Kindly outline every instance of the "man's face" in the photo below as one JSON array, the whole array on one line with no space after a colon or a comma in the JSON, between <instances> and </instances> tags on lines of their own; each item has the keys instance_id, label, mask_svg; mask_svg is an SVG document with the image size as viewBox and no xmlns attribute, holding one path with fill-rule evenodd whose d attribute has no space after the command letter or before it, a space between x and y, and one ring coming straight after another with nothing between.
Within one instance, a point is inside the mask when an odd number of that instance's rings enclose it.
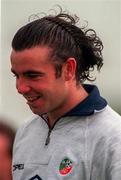
<instances>
[{"instance_id":1,"label":"man's face","mask_svg":"<svg viewBox=\"0 0 121 180\"><path fill-rule=\"evenodd\" d=\"M22 51L15 51L13 50L11 54L11 69L14 74L15 74L16 78L16 87L19 93L23 95L27 102L27 103L32 111L36 114L40 115L45 113L49 113L51 114L57 112L61 114L62 108L63 110L65 105L66 107L66 101L68 94L68 90L63 71L62 69L62 73L61 77L57 78L56 79L55 73L55 69L53 64L50 58L50 48L46 47L37 46L29 49L26 49Z\"/></svg>"}]
</instances>

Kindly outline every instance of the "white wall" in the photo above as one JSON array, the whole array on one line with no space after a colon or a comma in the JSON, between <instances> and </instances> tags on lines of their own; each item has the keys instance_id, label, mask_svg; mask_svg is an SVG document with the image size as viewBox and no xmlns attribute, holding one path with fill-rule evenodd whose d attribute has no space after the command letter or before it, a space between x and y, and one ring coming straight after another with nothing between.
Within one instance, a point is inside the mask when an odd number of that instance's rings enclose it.
<instances>
[{"instance_id":1,"label":"white wall","mask_svg":"<svg viewBox=\"0 0 121 180\"><path fill-rule=\"evenodd\" d=\"M95 83L99 86L102 95L107 99L109 103L116 111L121 113L121 19L120 12L121 10L120 1L98 0L93 1L91 0L87 1L75 0L63 0L57 1L47 0L41 1L43 0L2 0L2 48L1 50L2 76L0 76L0 82L2 82L2 90L1 95L2 98L1 113L4 114L12 119L14 123L18 126L22 124L28 117L32 115L31 111L29 109L24 100L21 96L17 94L15 87L15 81L10 71L10 62L9 58L11 49L11 41L14 35L18 28L19 28L23 25L28 22L28 18L32 13L46 12L50 9L56 4L59 4L70 12L76 14L80 17L81 21L87 20L89 24L88 27L90 28L94 28L102 40L104 44L104 49L103 53L104 57L104 66L100 74L97 75L97 79Z\"/></svg>"}]
</instances>

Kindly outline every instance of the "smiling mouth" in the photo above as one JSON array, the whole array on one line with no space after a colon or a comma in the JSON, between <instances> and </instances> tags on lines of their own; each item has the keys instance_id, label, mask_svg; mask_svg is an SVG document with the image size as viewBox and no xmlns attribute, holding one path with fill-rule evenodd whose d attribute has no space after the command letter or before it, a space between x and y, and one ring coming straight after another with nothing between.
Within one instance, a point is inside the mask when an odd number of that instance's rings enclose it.
<instances>
[{"instance_id":1,"label":"smiling mouth","mask_svg":"<svg viewBox=\"0 0 121 180\"><path fill-rule=\"evenodd\" d=\"M31 103L39 99L41 96L37 96L33 97L25 97L28 103L29 102Z\"/></svg>"}]
</instances>

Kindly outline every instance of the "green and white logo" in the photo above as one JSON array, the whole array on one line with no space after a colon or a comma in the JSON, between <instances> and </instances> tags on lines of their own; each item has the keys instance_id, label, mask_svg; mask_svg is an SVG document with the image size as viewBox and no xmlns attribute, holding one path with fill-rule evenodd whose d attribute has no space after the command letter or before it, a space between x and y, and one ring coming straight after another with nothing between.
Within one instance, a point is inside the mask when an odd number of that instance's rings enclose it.
<instances>
[{"instance_id":1,"label":"green and white logo","mask_svg":"<svg viewBox=\"0 0 121 180\"><path fill-rule=\"evenodd\" d=\"M65 158L61 161L59 169L60 174L65 175L71 172L73 165L72 161L68 158Z\"/></svg>"}]
</instances>

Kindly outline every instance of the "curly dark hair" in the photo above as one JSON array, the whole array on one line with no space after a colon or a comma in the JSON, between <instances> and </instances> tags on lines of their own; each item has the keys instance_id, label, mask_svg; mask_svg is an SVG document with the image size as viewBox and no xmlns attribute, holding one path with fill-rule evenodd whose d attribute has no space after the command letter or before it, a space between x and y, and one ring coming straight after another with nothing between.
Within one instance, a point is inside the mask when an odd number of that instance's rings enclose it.
<instances>
[{"instance_id":1,"label":"curly dark hair","mask_svg":"<svg viewBox=\"0 0 121 180\"><path fill-rule=\"evenodd\" d=\"M103 64L103 60L102 53L103 45L101 41L94 30L92 29L80 28L76 26L77 20L77 16L73 16L66 13L61 10L59 14L55 15L46 15L43 17L33 21L24 26L18 30L14 37L12 41L12 48L16 51L20 51L36 46L46 45L51 48L52 48L52 58L55 62L56 74L57 77L60 77L61 75L62 64L70 57L74 57L76 60L77 64L76 75L76 79L77 83L82 82L86 80L92 81L95 79L92 79L90 75L90 71L93 71L95 66L96 66L98 71L100 70Z\"/></svg>"}]
</instances>

